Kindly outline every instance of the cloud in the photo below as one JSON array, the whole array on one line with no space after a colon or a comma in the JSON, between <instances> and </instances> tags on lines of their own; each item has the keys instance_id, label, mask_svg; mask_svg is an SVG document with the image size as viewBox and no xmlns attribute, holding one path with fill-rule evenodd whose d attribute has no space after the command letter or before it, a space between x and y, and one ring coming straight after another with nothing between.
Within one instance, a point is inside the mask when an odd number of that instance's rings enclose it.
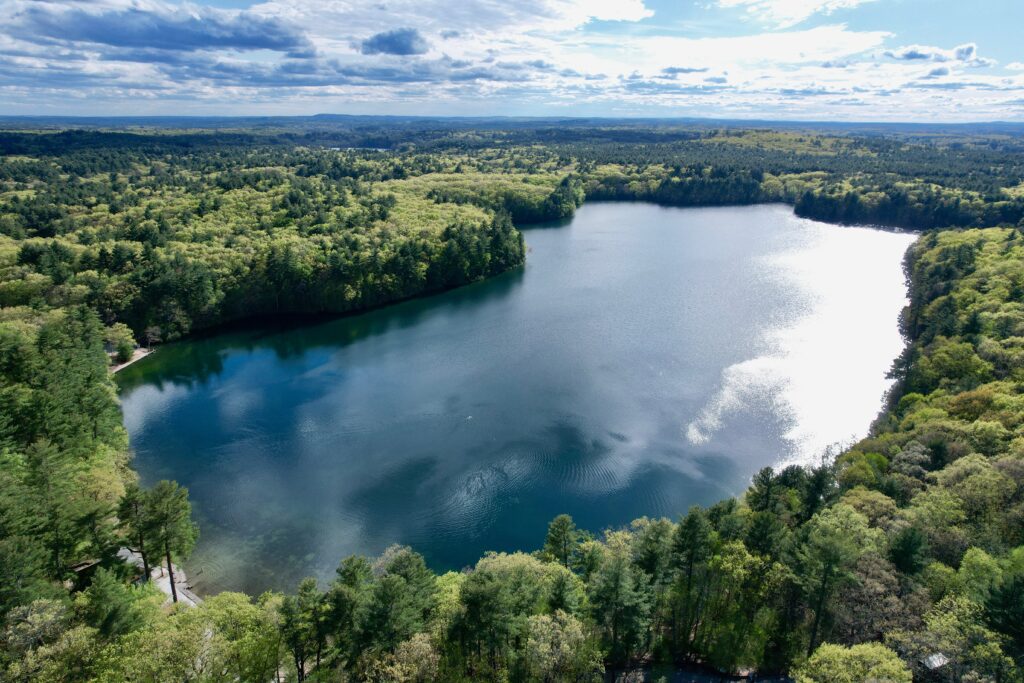
<instances>
[{"instance_id":1,"label":"cloud","mask_svg":"<svg viewBox=\"0 0 1024 683\"><path fill-rule=\"evenodd\" d=\"M873 106L872 117L1004 116L1003 101L1024 98L1024 62L1009 64L999 75L978 69L967 79L968 68L989 65L973 42L946 49L907 43L899 48L888 31L853 29L839 22L778 30L806 17L821 17L853 4L815 0L704 0L702 5L731 22L729 31L690 31L667 15L661 24L642 0L373 0L258 0L247 9L214 9L207 0L0 0L0 111L26 113L107 112L114 108L134 113L308 113L316 111L423 113L735 116L791 118L861 116L852 109ZM608 23L644 20L642 31Z\"/></svg>"},{"instance_id":2,"label":"cloud","mask_svg":"<svg viewBox=\"0 0 1024 683\"><path fill-rule=\"evenodd\" d=\"M670 78L675 78L681 74L686 74L703 73L709 70L707 67L679 67L672 66L661 69L661 73Z\"/></svg>"},{"instance_id":3,"label":"cloud","mask_svg":"<svg viewBox=\"0 0 1024 683\"><path fill-rule=\"evenodd\" d=\"M967 66L976 68L992 66L997 62L990 59L979 57L977 53L977 46L973 43L967 43L955 47L949 50L931 46L913 45L885 51L884 55L894 60L905 61L960 62Z\"/></svg>"},{"instance_id":4,"label":"cloud","mask_svg":"<svg viewBox=\"0 0 1024 683\"><path fill-rule=\"evenodd\" d=\"M955 47L953 51L954 56L957 60L964 61L968 61L976 58L977 48L975 44L971 43Z\"/></svg>"},{"instance_id":5,"label":"cloud","mask_svg":"<svg viewBox=\"0 0 1024 683\"><path fill-rule=\"evenodd\" d=\"M490 38L503 42L521 40L527 32L555 32L571 30L594 21L636 22L654 16L654 11L646 7L643 0L518 0L514 2L500 2L496 0L388 0L384 2L368 2L364 0L264 0L252 7L252 11L267 15L286 17L298 24L314 29L325 41L339 40L347 44L354 38L363 39L375 33L397 26L412 26L425 36L437 36L444 40L459 38L471 41L483 41Z\"/></svg>"},{"instance_id":6,"label":"cloud","mask_svg":"<svg viewBox=\"0 0 1024 683\"><path fill-rule=\"evenodd\" d=\"M165 64L161 66L171 81L179 83L216 83L220 86L236 86L265 89L345 87L367 89L395 86L420 86L426 89L447 87L473 83L508 86L512 84L527 85L539 79L549 78L552 73L569 78L589 78L591 76L568 70L556 70L549 64L537 61L519 62L475 63L467 60L455 60L446 55L436 59L422 59L399 64L374 61L348 62L337 59L286 60L279 63L263 63L238 59L229 60L199 54L186 56L172 64Z\"/></svg>"},{"instance_id":7,"label":"cloud","mask_svg":"<svg viewBox=\"0 0 1024 683\"><path fill-rule=\"evenodd\" d=\"M790 97L796 96L803 97L831 95L837 94L837 92L828 88L816 87L806 87L802 88L781 88L777 90L778 93Z\"/></svg>"},{"instance_id":8,"label":"cloud","mask_svg":"<svg viewBox=\"0 0 1024 683\"><path fill-rule=\"evenodd\" d=\"M596 19L602 22L638 22L642 19L648 18L654 15L654 10L646 8L642 0L590 0L585 2L571 3L579 6L588 19Z\"/></svg>"},{"instance_id":9,"label":"cloud","mask_svg":"<svg viewBox=\"0 0 1024 683\"><path fill-rule=\"evenodd\" d=\"M903 87L927 90L954 90L959 91L964 90L985 91L992 92L1000 89L990 83L979 81L957 81L932 82L920 82L908 83ZM927 75L921 79L921 81L932 80Z\"/></svg>"},{"instance_id":10,"label":"cloud","mask_svg":"<svg viewBox=\"0 0 1024 683\"><path fill-rule=\"evenodd\" d=\"M302 31L275 17L265 17L249 12L230 12L204 7L175 7L159 5L141 5L125 7L104 7L94 10L75 5L60 7L46 2L25 6L10 17L8 30L17 37L30 42L57 43L86 43L133 49L177 51L192 51L210 49L267 50L305 56L312 52L311 44Z\"/></svg>"},{"instance_id":11,"label":"cloud","mask_svg":"<svg viewBox=\"0 0 1024 683\"><path fill-rule=\"evenodd\" d=\"M925 76L921 78L928 79L932 79L940 77L949 76L951 72L950 68L945 66L942 66L931 69Z\"/></svg>"},{"instance_id":12,"label":"cloud","mask_svg":"<svg viewBox=\"0 0 1024 683\"><path fill-rule=\"evenodd\" d=\"M738 36L690 38L671 36L651 36L590 38L579 44L563 42L561 51L566 59L575 59L574 67L605 71L621 71L624 64L646 73L660 72L674 64L696 64L715 70L729 70L736 67L777 69L806 64L818 64L831 60L847 60L880 48L892 34L881 31L852 31L841 25L827 25L805 30L778 32L768 32Z\"/></svg>"},{"instance_id":13,"label":"cloud","mask_svg":"<svg viewBox=\"0 0 1024 683\"><path fill-rule=\"evenodd\" d=\"M376 34L361 42L360 51L364 54L368 55L385 54L405 56L424 54L429 51L429 44L417 30L412 28L400 28Z\"/></svg>"},{"instance_id":14,"label":"cloud","mask_svg":"<svg viewBox=\"0 0 1024 683\"><path fill-rule=\"evenodd\" d=\"M875 0L717 0L717 6L725 8L743 8L754 19L783 28L788 28L799 24L817 14L829 15L838 10L853 8Z\"/></svg>"},{"instance_id":15,"label":"cloud","mask_svg":"<svg viewBox=\"0 0 1024 683\"><path fill-rule=\"evenodd\" d=\"M923 60L944 61L949 58L939 53L942 52L937 48L923 48L915 46L899 48L898 50L887 50L884 55L893 59L908 61L917 60Z\"/></svg>"},{"instance_id":16,"label":"cloud","mask_svg":"<svg viewBox=\"0 0 1024 683\"><path fill-rule=\"evenodd\" d=\"M551 71L556 69L555 65L550 62L540 59L525 61L525 65L532 67L539 70L546 71Z\"/></svg>"},{"instance_id":17,"label":"cloud","mask_svg":"<svg viewBox=\"0 0 1024 683\"><path fill-rule=\"evenodd\" d=\"M646 7L643 0L550 0L540 4L548 6L550 11L579 26L592 20L634 22L654 16L654 11Z\"/></svg>"}]
</instances>

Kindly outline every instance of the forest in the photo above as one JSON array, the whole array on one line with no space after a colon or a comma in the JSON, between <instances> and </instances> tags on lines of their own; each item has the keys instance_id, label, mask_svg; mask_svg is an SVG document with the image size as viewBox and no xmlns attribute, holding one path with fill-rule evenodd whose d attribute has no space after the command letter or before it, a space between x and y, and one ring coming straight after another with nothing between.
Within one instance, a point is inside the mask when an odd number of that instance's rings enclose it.
<instances>
[{"instance_id":1,"label":"forest","mask_svg":"<svg viewBox=\"0 0 1024 683\"><path fill-rule=\"evenodd\" d=\"M697 667L724 673L789 674L798 681L1024 681L1024 149L1024 138L1000 132L874 131L632 124L332 128L325 122L296 129L9 130L0 136L0 670L10 681L587 681L639 667L658 673ZM194 608L171 603L118 554L132 548L146 567L186 560L197 537L186 490L171 482L138 486L109 366L113 357L248 316L287 313L349 313L457 286L520 267L528 255L516 225L569 217L584 200L646 200L676 206L786 202L800 215L837 223L868 223L923 232L905 258L910 300L900 322L908 347L893 366L894 390L868 438L809 467L763 468L742 495L668 519L640 519L617 529L582 530L565 514L538 531L536 548L487 555L463 570L436 574L413 548L392 547L379 557L342 557L332 581L305 580L288 594L215 594Z\"/></svg>"}]
</instances>

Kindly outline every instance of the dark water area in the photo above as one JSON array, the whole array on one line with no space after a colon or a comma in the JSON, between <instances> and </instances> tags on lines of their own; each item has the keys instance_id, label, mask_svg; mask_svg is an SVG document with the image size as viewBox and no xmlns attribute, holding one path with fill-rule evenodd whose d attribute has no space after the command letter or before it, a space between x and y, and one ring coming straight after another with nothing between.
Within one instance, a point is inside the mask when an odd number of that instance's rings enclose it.
<instances>
[{"instance_id":1,"label":"dark water area","mask_svg":"<svg viewBox=\"0 0 1024 683\"><path fill-rule=\"evenodd\" d=\"M844 228L796 218L785 206L682 209L635 203L588 203L568 223L525 229L529 262L524 269L472 286L347 318L252 325L173 344L118 374L126 425L144 483L172 477L188 487L202 534L188 568L198 591L290 589L305 575L327 577L348 553L376 554L393 543L412 545L437 570L462 568L487 551L533 550L542 544L548 520L568 511L582 527L597 531L646 515L675 517L694 503L707 504L742 491L755 471L766 465L814 459L827 445L861 436L882 403L886 371L901 348L896 319L905 297L900 261L912 236L861 228Z\"/></svg>"}]
</instances>

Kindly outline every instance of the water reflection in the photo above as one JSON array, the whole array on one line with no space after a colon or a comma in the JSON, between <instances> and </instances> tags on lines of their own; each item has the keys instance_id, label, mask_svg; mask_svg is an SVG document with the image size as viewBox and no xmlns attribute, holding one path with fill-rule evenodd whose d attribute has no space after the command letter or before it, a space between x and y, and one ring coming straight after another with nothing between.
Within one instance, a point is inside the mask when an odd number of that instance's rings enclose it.
<instances>
[{"instance_id":1,"label":"water reflection","mask_svg":"<svg viewBox=\"0 0 1024 683\"><path fill-rule=\"evenodd\" d=\"M165 383L190 387L207 382L210 376L222 374L224 358L233 353L270 350L282 361L303 356L314 348L344 346L371 337L414 326L439 306L453 311L468 306L475 306L504 296L521 282L524 275L523 268L439 295L405 301L359 315L343 316L286 316L262 318L234 323L198 335L184 342L161 345L159 357L127 367L118 374L117 381L123 394L141 385L153 385L162 389Z\"/></svg>"},{"instance_id":2,"label":"water reflection","mask_svg":"<svg viewBox=\"0 0 1024 683\"><path fill-rule=\"evenodd\" d=\"M895 322L904 297L900 261L909 236L823 225L795 218L785 206L673 210L644 204L587 204L567 226L526 231L531 253L525 270L459 290L353 317L300 323L264 322L166 347L120 374L125 420L144 480L173 477L189 487L203 534L191 567L201 590L287 588L307 574L329 575L346 553L376 553L394 542L412 544L438 569L462 567L487 550L533 549L541 543L547 520L564 511L592 530L622 524L641 515L676 515L694 503L709 503L742 489L754 471L864 430L880 404L886 370L901 348Z\"/></svg>"}]
</instances>

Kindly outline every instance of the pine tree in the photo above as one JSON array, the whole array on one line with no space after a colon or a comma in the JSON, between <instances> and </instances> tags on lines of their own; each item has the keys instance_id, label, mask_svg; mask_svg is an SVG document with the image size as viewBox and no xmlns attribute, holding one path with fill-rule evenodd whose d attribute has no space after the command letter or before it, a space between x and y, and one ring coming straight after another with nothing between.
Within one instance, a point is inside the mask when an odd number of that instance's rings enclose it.
<instances>
[{"instance_id":1,"label":"pine tree","mask_svg":"<svg viewBox=\"0 0 1024 683\"><path fill-rule=\"evenodd\" d=\"M169 575L173 602L177 602L178 598L173 571L172 556L186 558L194 547L198 534L198 529L191 519L191 506L188 500L187 490L174 482L162 480L146 494L146 537L150 546L164 555Z\"/></svg>"},{"instance_id":2,"label":"pine tree","mask_svg":"<svg viewBox=\"0 0 1024 683\"><path fill-rule=\"evenodd\" d=\"M580 534L570 515L563 514L558 516L550 523L544 545L544 551L568 569L580 543Z\"/></svg>"},{"instance_id":3,"label":"pine tree","mask_svg":"<svg viewBox=\"0 0 1024 683\"><path fill-rule=\"evenodd\" d=\"M591 583L589 595L593 617L602 628L610 648L609 656L612 662L627 663L632 654L641 644L647 629L649 606L642 576L635 571L625 552L613 552L608 556Z\"/></svg>"},{"instance_id":4,"label":"pine tree","mask_svg":"<svg viewBox=\"0 0 1024 683\"><path fill-rule=\"evenodd\" d=\"M148 511L146 507L147 497L138 485L133 482L127 486L119 505L117 513L120 527L128 536L129 541L137 547L131 549L140 554L143 565L144 581L149 582L151 570L149 560L149 554L146 547L146 533L148 518Z\"/></svg>"}]
</instances>

